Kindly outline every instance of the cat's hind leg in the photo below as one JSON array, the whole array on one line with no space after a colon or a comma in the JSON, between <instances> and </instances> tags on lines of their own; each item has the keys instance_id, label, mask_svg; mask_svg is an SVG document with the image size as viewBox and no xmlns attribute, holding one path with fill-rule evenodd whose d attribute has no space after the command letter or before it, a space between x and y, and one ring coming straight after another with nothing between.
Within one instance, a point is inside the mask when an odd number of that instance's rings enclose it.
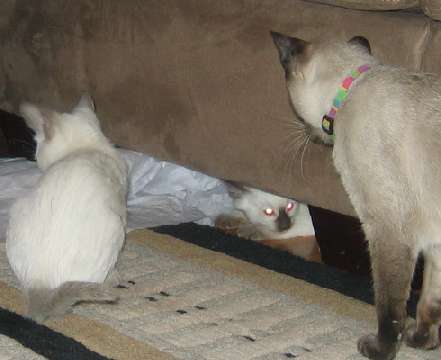
<instances>
[{"instance_id":1,"label":"cat's hind leg","mask_svg":"<svg viewBox=\"0 0 441 360\"><path fill-rule=\"evenodd\" d=\"M358 348L361 354L371 359L380 360L390 360L394 359L399 348L404 330L407 316L406 306L416 261L416 256L405 240L403 235L391 229L368 226L365 223L364 228L369 245L375 294L375 300L378 324L377 334L371 334L361 337L358 342Z\"/></svg>"},{"instance_id":2,"label":"cat's hind leg","mask_svg":"<svg viewBox=\"0 0 441 360\"><path fill-rule=\"evenodd\" d=\"M439 331L439 327L441 323L441 245L436 245L428 248L424 253L425 262L424 269L424 277L422 294L418 304L416 322L409 326L406 331L405 339L408 346L425 349L427 350L437 348L440 344Z\"/></svg>"}]
</instances>

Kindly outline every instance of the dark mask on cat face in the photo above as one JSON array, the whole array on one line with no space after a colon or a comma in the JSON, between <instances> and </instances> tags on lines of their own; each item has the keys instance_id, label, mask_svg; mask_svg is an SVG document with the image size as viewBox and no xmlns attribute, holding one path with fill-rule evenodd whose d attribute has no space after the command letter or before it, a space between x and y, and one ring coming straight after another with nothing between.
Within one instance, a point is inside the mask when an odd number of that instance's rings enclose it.
<instances>
[{"instance_id":1,"label":"dark mask on cat face","mask_svg":"<svg viewBox=\"0 0 441 360\"><path fill-rule=\"evenodd\" d=\"M288 231L294 224L294 219L297 207L297 202L268 193L264 192L260 190L247 187L240 184L229 182L228 187L229 194L233 198L235 208L243 213L250 222L260 228L260 230L266 233L278 233Z\"/></svg>"}]
</instances>

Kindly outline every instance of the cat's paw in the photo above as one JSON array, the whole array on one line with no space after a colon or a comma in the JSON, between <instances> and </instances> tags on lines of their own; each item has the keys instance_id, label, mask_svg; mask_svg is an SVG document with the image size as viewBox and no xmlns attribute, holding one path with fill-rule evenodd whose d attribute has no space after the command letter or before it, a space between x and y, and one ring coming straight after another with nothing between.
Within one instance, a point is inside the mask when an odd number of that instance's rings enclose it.
<instances>
[{"instance_id":1,"label":"cat's paw","mask_svg":"<svg viewBox=\"0 0 441 360\"><path fill-rule=\"evenodd\" d=\"M229 215L221 215L216 218L215 222L215 226L228 234L237 234L237 231L240 226L244 223L244 219Z\"/></svg>"},{"instance_id":2,"label":"cat's paw","mask_svg":"<svg viewBox=\"0 0 441 360\"><path fill-rule=\"evenodd\" d=\"M375 360L391 360L395 359L396 354L399 348L399 342L394 343L390 344L381 344L378 340L377 335L373 334L369 334L361 337L358 341L358 351L364 356L370 359Z\"/></svg>"},{"instance_id":3,"label":"cat's paw","mask_svg":"<svg viewBox=\"0 0 441 360\"><path fill-rule=\"evenodd\" d=\"M114 288L121 289L128 289L135 285L136 283L134 281L130 280L119 280L117 284L115 284Z\"/></svg>"},{"instance_id":4,"label":"cat's paw","mask_svg":"<svg viewBox=\"0 0 441 360\"><path fill-rule=\"evenodd\" d=\"M105 285L109 288L123 289L127 289L135 285L135 282L131 280L123 280L119 273L116 269L113 269L108 275L105 281Z\"/></svg>"},{"instance_id":5,"label":"cat's paw","mask_svg":"<svg viewBox=\"0 0 441 360\"><path fill-rule=\"evenodd\" d=\"M431 350L436 348L440 346L440 340L439 336L438 327L432 326L427 332L417 331L416 322L414 322L408 326L405 332L405 341L407 345L414 348L418 348L426 350Z\"/></svg>"},{"instance_id":6,"label":"cat's paw","mask_svg":"<svg viewBox=\"0 0 441 360\"><path fill-rule=\"evenodd\" d=\"M260 233L256 230L254 226L242 226L238 228L237 232L237 236L238 236L242 238L255 241L258 241L263 239Z\"/></svg>"}]
</instances>

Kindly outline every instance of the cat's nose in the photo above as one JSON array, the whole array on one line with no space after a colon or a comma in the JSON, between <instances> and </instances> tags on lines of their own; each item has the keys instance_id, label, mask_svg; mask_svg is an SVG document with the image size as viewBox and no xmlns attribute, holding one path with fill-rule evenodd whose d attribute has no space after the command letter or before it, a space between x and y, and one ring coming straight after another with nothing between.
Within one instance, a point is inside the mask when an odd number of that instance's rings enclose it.
<instances>
[{"instance_id":1,"label":"cat's nose","mask_svg":"<svg viewBox=\"0 0 441 360\"><path fill-rule=\"evenodd\" d=\"M287 214L286 213L284 208L280 208L279 211L279 215L276 220L277 224L278 231L280 232L288 230L291 226L291 220Z\"/></svg>"}]
</instances>

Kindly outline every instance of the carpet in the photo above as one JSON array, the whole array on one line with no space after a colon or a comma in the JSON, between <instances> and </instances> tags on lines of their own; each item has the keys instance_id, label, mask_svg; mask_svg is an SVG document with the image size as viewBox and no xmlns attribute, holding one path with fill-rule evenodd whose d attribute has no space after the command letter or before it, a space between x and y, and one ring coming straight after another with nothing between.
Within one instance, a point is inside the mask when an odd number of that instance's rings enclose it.
<instances>
[{"instance_id":1,"label":"carpet","mask_svg":"<svg viewBox=\"0 0 441 360\"><path fill-rule=\"evenodd\" d=\"M130 287L115 289L121 298L118 304L85 304L75 307L73 313L60 319L49 320L41 326L20 316L23 310L23 302L14 277L7 263L4 244L0 242L0 359L179 359L274 360L294 358L304 360L362 360L356 349L356 341L359 336L375 329L375 310L368 302L371 295L368 281L316 264L305 263L300 259L266 248L253 248L256 244L233 238L224 238L216 231L189 224L150 230L135 231L130 233L119 263L119 270L124 278L133 282ZM441 351L421 352L403 346L398 359L411 360L432 360L440 358ZM205 247L189 243L190 238L195 243L205 241ZM278 264L282 267L271 271L269 264ZM250 253L257 253L261 266L249 261L259 262ZM248 257L248 261L230 256Z\"/></svg>"}]
</instances>

